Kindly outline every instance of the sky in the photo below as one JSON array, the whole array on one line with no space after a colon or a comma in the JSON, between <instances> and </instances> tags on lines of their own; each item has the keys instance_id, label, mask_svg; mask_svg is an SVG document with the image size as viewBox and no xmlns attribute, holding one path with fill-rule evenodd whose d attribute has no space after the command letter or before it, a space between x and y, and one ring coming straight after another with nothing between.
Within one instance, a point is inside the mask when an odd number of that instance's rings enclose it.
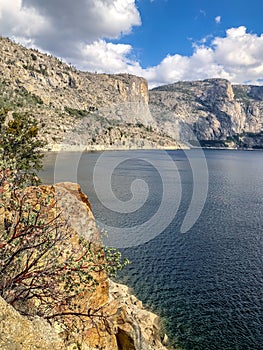
<instances>
[{"instance_id":1,"label":"sky","mask_svg":"<svg viewBox=\"0 0 263 350\"><path fill-rule=\"evenodd\" d=\"M209 78L225 78L233 83L263 85L263 0L257 0L125 0L0 0L0 34L26 46L36 48L60 58L82 70L100 73L128 73L146 77L150 87L187 80L201 80Z\"/></svg>"}]
</instances>

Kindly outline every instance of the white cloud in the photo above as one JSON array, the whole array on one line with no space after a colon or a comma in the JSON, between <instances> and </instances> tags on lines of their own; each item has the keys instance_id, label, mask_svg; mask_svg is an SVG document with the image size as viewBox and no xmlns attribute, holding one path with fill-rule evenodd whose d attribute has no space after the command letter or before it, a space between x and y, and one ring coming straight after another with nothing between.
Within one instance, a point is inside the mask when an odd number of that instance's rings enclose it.
<instances>
[{"instance_id":1,"label":"white cloud","mask_svg":"<svg viewBox=\"0 0 263 350\"><path fill-rule=\"evenodd\" d=\"M214 61L214 53L212 48L202 47L196 47L193 55L189 57L185 56L176 55L172 56L167 56L158 66L148 69L145 73L145 77L149 79L150 86L153 86L170 83L181 80L199 80L214 77L219 77L227 79L230 79L230 75L225 71L222 65Z\"/></svg>"},{"instance_id":2,"label":"white cloud","mask_svg":"<svg viewBox=\"0 0 263 350\"><path fill-rule=\"evenodd\" d=\"M112 39L117 38L121 35L129 33L133 26L141 24L140 16L135 4L135 0L78 0L78 3L71 0L23 0L24 6L30 6L35 8L39 13L44 15L50 21L50 31L43 36L36 38L43 47L44 43L46 49L58 50L62 53L66 53L74 50L75 44L82 43L87 44L99 39L106 38Z\"/></svg>"},{"instance_id":3,"label":"white cloud","mask_svg":"<svg viewBox=\"0 0 263 350\"><path fill-rule=\"evenodd\" d=\"M98 39L107 38L111 39L116 38L131 31L133 26L141 24L140 15L135 4L135 0L78 0L78 3L71 0L0 0L0 32L4 35L23 38L25 42L29 39L42 49L63 57L74 51L75 47L81 43L88 44Z\"/></svg>"},{"instance_id":4,"label":"white cloud","mask_svg":"<svg viewBox=\"0 0 263 350\"><path fill-rule=\"evenodd\" d=\"M227 79L234 83L242 83L249 81L254 84L260 84L263 77L263 35L258 36L254 34L247 33L246 28L242 26L241 27L227 29L225 37L215 37L209 46L205 41L201 41L193 47L194 51L191 56L173 55L168 55L156 66L150 67L143 69L137 61L130 59L132 48L130 45L106 43L103 39L81 48L79 52L78 60L75 64L87 70L112 73L127 72L145 77L149 82L150 87L173 82L180 80L199 80L214 77Z\"/></svg>"},{"instance_id":5,"label":"white cloud","mask_svg":"<svg viewBox=\"0 0 263 350\"><path fill-rule=\"evenodd\" d=\"M22 0L0 0L0 26L1 34L12 37L20 36L22 38L26 38L33 37L48 27L48 22L46 18L42 16L33 8L22 8Z\"/></svg>"},{"instance_id":6,"label":"white cloud","mask_svg":"<svg viewBox=\"0 0 263 350\"><path fill-rule=\"evenodd\" d=\"M210 46L206 46L203 44L194 46L194 51L193 55L189 57L177 55L173 56L168 56L157 66L152 68L145 72L145 75L149 77L152 85L156 85L156 83L169 83L178 80L196 80L214 77L229 79L233 83L243 83L248 81L252 84L262 84L263 72L263 34L259 35L248 33L244 26L239 27L227 29L225 37L215 37Z\"/></svg>"},{"instance_id":7,"label":"white cloud","mask_svg":"<svg viewBox=\"0 0 263 350\"><path fill-rule=\"evenodd\" d=\"M215 18L215 22L218 24L222 23L221 22L221 16L216 16Z\"/></svg>"},{"instance_id":8,"label":"white cloud","mask_svg":"<svg viewBox=\"0 0 263 350\"><path fill-rule=\"evenodd\" d=\"M192 80L219 77L228 79L234 83L243 83L248 81L254 84L262 84L263 78L263 34L259 35L247 32L247 29L243 26L228 29L225 36L207 40L208 36L193 46L193 52L192 56L172 55L167 55L158 65L144 69L133 55L132 45L107 42L112 38L117 38L125 33L130 32L135 25L140 25L140 16L134 0L78 0L78 6L71 0L0 0L0 33L15 39L23 44L36 47L65 59L83 70L111 73L126 72L142 76L149 80L149 85L153 86L181 80ZM222 17L218 16L214 20L219 23Z\"/></svg>"},{"instance_id":9,"label":"white cloud","mask_svg":"<svg viewBox=\"0 0 263 350\"><path fill-rule=\"evenodd\" d=\"M219 37L215 38L213 43L215 47L214 54L214 60L222 64L232 77L232 80L239 82L246 80L250 80L255 81L263 78L263 64L262 60L263 54L263 34L259 35L247 33L245 26L240 26L242 27L228 29L226 33L227 34L225 38L221 38Z\"/></svg>"},{"instance_id":10,"label":"white cloud","mask_svg":"<svg viewBox=\"0 0 263 350\"><path fill-rule=\"evenodd\" d=\"M127 56L131 53L132 49L131 45L121 44L116 44L108 43L104 40L99 40L87 45L82 45L79 49L80 55L79 53L80 60L74 62L74 64L83 69L86 70L96 71L101 73L106 72L112 73L121 72L126 72L135 73L139 67L138 62L130 60Z\"/></svg>"}]
</instances>

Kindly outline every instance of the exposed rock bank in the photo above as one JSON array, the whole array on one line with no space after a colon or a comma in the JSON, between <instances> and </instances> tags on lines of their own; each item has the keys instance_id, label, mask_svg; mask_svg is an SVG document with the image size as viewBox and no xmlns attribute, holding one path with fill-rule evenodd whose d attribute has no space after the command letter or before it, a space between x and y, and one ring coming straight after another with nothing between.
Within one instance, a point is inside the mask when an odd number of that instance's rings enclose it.
<instances>
[{"instance_id":1,"label":"exposed rock bank","mask_svg":"<svg viewBox=\"0 0 263 350\"><path fill-rule=\"evenodd\" d=\"M119 350L133 349L140 350L166 350L165 346L162 344L160 336L160 324L158 316L155 314L146 310L143 306L141 301L131 294L127 286L110 281L109 287L110 295L110 299L115 300L120 308L116 323L117 331L116 335L118 347ZM162 338L167 340L167 336L164 334Z\"/></svg>"},{"instance_id":2,"label":"exposed rock bank","mask_svg":"<svg viewBox=\"0 0 263 350\"><path fill-rule=\"evenodd\" d=\"M52 327L43 319L36 317L32 320L30 320L20 315L13 307L8 304L0 297L0 350L31 350L35 349L42 350L66 350L66 348L63 341Z\"/></svg>"},{"instance_id":3,"label":"exposed rock bank","mask_svg":"<svg viewBox=\"0 0 263 350\"><path fill-rule=\"evenodd\" d=\"M104 272L100 272L95 276L99 284L94 292L87 290L71 301L75 309L88 314L88 307L102 311L104 317L92 320L88 317L81 321L81 332L65 336L64 332L55 322L51 326L41 318L34 317L30 320L22 316L2 299L0 299L0 318L1 322L0 349L5 350L31 350L35 349L52 350L61 349L71 350L75 349L90 350L166 350L161 341L158 317L154 314L145 310L140 301L134 296L129 293L128 287L109 281ZM76 249L79 235L88 241L100 243L100 239L88 199L77 184L67 183L61 183L53 186L41 186L41 195L38 191L38 196L55 196L57 204L54 208L54 212L49 212L49 220L56 216L58 212L62 212L59 217L60 225L56 230L61 230L65 233L70 232L70 239L67 245L67 249ZM34 201L35 187L26 189L30 200ZM1 223L6 213L1 213L0 217Z\"/></svg>"}]
</instances>

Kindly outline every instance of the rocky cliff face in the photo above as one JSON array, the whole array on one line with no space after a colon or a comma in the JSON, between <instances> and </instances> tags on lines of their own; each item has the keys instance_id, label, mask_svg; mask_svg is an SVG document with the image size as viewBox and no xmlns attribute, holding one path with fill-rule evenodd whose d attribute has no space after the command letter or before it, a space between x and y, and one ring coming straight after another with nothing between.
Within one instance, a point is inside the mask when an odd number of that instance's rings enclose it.
<instances>
[{"instance_id":1,"label":"rocky cliff face","mask_svg":"<svg viewBox=\"0 0 263 350\"><path fill-rule=\"evenodd\" d=\"M30 320L20 315L13 307L8 304L0 297L0 348L3 350L29 350L33 349L46 350L66 350L65 344L53 328L43 319L36 317L34 319Z\"/></svg>"},{"instance_id":2,"label":"rocky cliff face","mask_svg":"<svg viewBox=\"0 0 263 350\"><path fill-rule=\"evenodd\" d=\"M117 303L119 310L116 320L117 321L115 325L116 329L116 337L118 348L118 350L166 350L164 344L168 343L168 338L164 333L161 340L160 335L160 325L158 316L144 308L141 301L139 300L132 294L127 286L110 281L109 285L110 301Z\"/></svg>"},{"instance_id":3,"label":"rocky cliff face","mask_svg":"<svg viewBox=\"0 0 263 350\"><path fill-rule=\"evenodd\" d=\"M196 137L203 146L219 146L246 147L263 148L263 142L262 133L263 127L263 87L259 86L231 85L229 81L222 79L208 79L203 81L187 82L181 82L156 88L150 91L150 109L153 116L156 119L159 129L176 139L180 139L184 141L193 141Z\"/></svg>"},{"instance_id":4,"label":"rocky cliff face","mask_svg":"<svg viewBox=\"0 0 263 350\"><path fill-rule=\"evenodd\" d=\"M60 349L71 350L75 349L88 350L166 350L161 341L158 316L144 309L140 301L128 291L128 287L114 283L108 279L104 272L98 272L95 277L98 282L95 291L86 290L71 301L77 311L87 315L89 308L99 311L100 317L94 318L84 317L76 318L78 332L66 333L56 321L51 326L42 319L34 316L34 311L31 304L30 314L34 317L30 320L22 316L2 299L0 299L0 349L5 350L31 350L35 349L52 350ZM67 249L76 250L78 240L80 236L92 242L100 242L98 233L88 199L77 184L67 183L62 183L52 186L40 186L41 193L48 197L55 195L56 203L54 210L49 212L49 220L57 216L58 210L60 214L61 225L57 230L63 230L64 234L70 229L71 234L70 239L67 243ZM32 194L32 202L35 188L27 188L27 193ZM5 213L0 212L0 224L3 220ZM28 305L23 305L23 310L27 309ZM22 305L18 305L19 310Z\"/></svg>"},{"instance_id":5,"label":"rocky cliff face","mask_svg":"<svg viewBox=\"0 0 263 350\"><path fill-rule=\"evenodd\" d=\"M42 137L48 141L49 150L87 150L150 148L169 148L174 149L182 147L189 141L196 145L195 138L204 146L240 147L263 148L262 134L263 86L233 85L225 79L209 79L202 81L180 82L155 88L148 93L148 87L145 79L127 74L108 75L82 72L56 58L34 50L29 50L6 39L0 37L0 107L7 107L10 111L27 112L34 116L39 122Z\"/></svg>"},{"instance_id":6,"label":"rocky cliff face","mask_svg":"<svg viewBox=\"0 0 263 350\"><path fill-rule=\"evenodd\" d=\"M37 118L40 124L42 136L46 138L51 149L62 142L68 145L73 149L79 145L83 145L88 149L121 148L154 148L167 144L177 149L178 144L168 136L158 134L156 123L149 110L148 103L148 85L145 79L127 74L110 75L106 74L94 74L80 71L54 57L39 52L35 50L30 50L16 44L5 38L0 38L0 107L6 107L12 111L28 112ZM111 130L116 128L122 135L113 135Z\"/></svg>"},{"instance_id":7,"label":"rocky cliff face","mask_svg":"<svg viewBox=\"0 0 263 350\"><path fill-rule=\"evenodd\" d=\"M0 62L2 79L13 84L13 88L24 87L28 92L33 94L41 99L43 104L56 110L74 109L86 111L100 110L103 115L110 115L111 119L122 120L129 122L143 122L146 124L153 123L153 119L149 113L148 104L148 87L145 79L126 74L113 75L85 73L77 70L73 67L66 64L54 57L43 54L35 50L29 50L19 45L12 43L9 39L1 38L0 42L1 54ZM111 110L115 110L116 107L117 113L110 114Z\"/></svg>"}]
</instances>

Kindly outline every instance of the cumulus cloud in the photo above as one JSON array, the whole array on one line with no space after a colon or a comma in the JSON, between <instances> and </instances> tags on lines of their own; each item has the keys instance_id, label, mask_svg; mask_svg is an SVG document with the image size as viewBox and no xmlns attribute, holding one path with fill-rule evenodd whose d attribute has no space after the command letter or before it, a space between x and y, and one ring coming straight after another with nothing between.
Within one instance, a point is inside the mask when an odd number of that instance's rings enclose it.
<instances>
[{"instance_id":1,"label":"cumulus cloud","mask_svg":"<svg viewBox=\"0 0 263 350\"><path fill-rule=\"evenodd\" d=\"M239 83L262 84L263 72L263 64L262 60L263 54L263 34L259 35L248 33L244 26L239 27L227 29L225 37L215 37L209 47L203 44L194 46L194 51L193 55L188 57L179 55L167 56L160 64L145 71L145 76L149 79L152 86L162 83L168 83L179 80L196 80L214 77L229 79L233 83Z\"/></svg>"},{"instance_id":2,"label":"cumulus cloud","mask_svg":"<svg viewBox=\"0 0 263 350\"><path fill-rule=\"evenodd\" d=\"M31 38L30 40L39 33L48 27L48 21L45 17L41 16L35 8L28 8L22 7L22 0L0 0L0 26L1 34L12 37L20 37L25 40Z\"/></svg>"},{"instance_id":3,"label":"cumulus cloud","mask_svg":"<svg viewBox=\"0 0 263 350\"><path fill-rule=\"evenodd\" d=\"M168 55L156 66L143 68L133 55L133 47L127 44L112 43L108 40L116 39L132 30L133 26L140 25L140 15L136 7L135 0L78 0L78 5L71 0L0 0L0 31L2 35L11 37L28 46L33 46L65 59L83 70L111 73L121 73L126 72L142 76L148 79L150 87L182 80L197 80L215 77L225 78L234 83L241 83L262 84L263 78L263 34L259 35L247 32L247 29L243 26L228 29L223 37L206 38L193 45L193 54L189 56L176 55ZM218 16L214 20L219 23L222 17Z\"/></svg>"},{"instance_id":4,"label":"cumulus cloud","mask_svg":"<svg viewBox=\"0 0 263 350\"><path fill-rule=\"evenodd\" d=\"M150 68L145 71L145 76L149 81L151 87L169 83L181 80L200 80L213 77L218 77L228 79L232 78L224 69L222 65L214 60L214 52L212 48L206 47L196 47L193 55L189 57L185 56L177 55L172 56L168 55L159 65Z\"/></svg>"},{"instance_id":5,"label":"cumulus cloud","mask_svg":"<svg viewBox=\"0 0 263 350\"><path fill-rule=\"evenodd\" d=\"M98 73L109 72L109 73L126 72L133 74L139 73L138 71L142 70L137 62L127 58L132 51L132 46L125 44L118 44L108 43L104 40L97 40L91 44L85 45L81 45L79 48L79 52L78 59L75 60L74 64L84 70L98 71Z\"/></svg>"},{"instance_id":6,"label":"cumulus cloud","mask_svg":"<svg viewBox=\"0 0 263 350\"><path fill-rule=\"evenodd\" d=\"M44 50L49 51L61 56L66 55L74 51L76 45L80 43L89 43L102 38L106 38L110 39L117 38L121 35L129 33L134 25L141 25L140 16L135 4L135 0L78 0L77 4L71 0L11 0L0 0L0 8L1 18L0 29L3 34L8 33L8 35L16 37L18 35L26 41L30 38L34 40L35 44Z\"/></svg>"},{"instance_id":7,"label":"cumulus cloud","mask_svg":"<svg viewBox=\"0 0 263 350\"><path fill-rule=\"evenodd\" d=\"M133 25L140 25L140 17L134 0L78 0L77 4L71 0L24 0L22 4L26 7L33 7L40 13L49 19L50 22L53 27L60 30L59 36L61 37L66 34L79 40L93 40L99 37L116 38L122 33L129 33Z\"/></svg>"}]
</instances>

